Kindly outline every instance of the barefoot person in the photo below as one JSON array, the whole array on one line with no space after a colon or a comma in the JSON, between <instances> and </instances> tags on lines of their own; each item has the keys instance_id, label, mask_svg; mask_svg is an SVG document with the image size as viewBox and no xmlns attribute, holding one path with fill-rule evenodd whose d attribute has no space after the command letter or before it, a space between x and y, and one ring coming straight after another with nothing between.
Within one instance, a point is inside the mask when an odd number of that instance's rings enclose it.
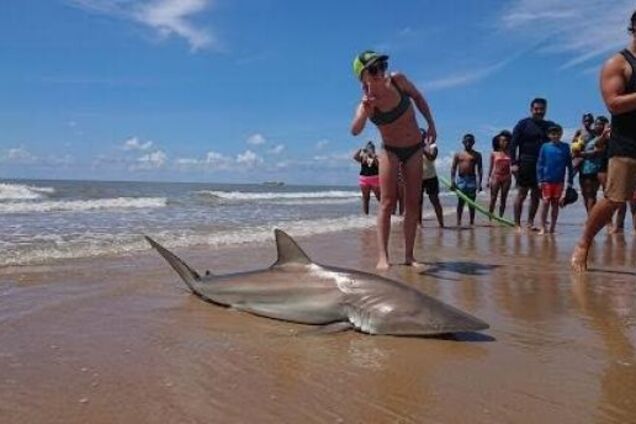
<instances>
[{"instance_id":1,"label":"barefoot person","mask_svg":"<svg viewBox=\"0 0 636 424\"><path fill-rule=\"evenodd\" d=\"M401 73L387 73L387 64L388 56L371 51L365 51L354 58L353 65L354 73L361 82L363 91L361 102L356 110L351 127L352 134L357 135L363 130L367 120L371 120L377 127L382 137L383 148L379 155L379 167L381 200L378 215L378 269L389 269L388 242L390 232L391 216L397 197L397 180L398 169L401 164L405 189L405 214L404 223L405 261L407 265L415 265L414 252L414 244L418 218L422 176L422 143L420 129L416 119L415 106L427 121L427 142L434 142L436 138L436 128L428 104L418 89Z\"/></svg>"},{"instance_id":2,"label":"barefoot person","mask_svg":"<svg viewBox=\"0 0 636 424\"><path fill-rule=\"evenodd\" d=\"M598 176L602 171L606 145L606 139L609 135L608 128L609 121L603 115L596 118L593 128L591 132L591 136L585 144L582 150L576 155L583 160L579 168L579 181L585 207L588 214L595 204L597 200L597 194L598 190L601 185L601 177Z\"/></svg>"},{"instance_id":3,"label":"barefoot person","mask_svg":"<svg viewBox=\"0 0 636 424\"><path fill-rule=\"evenodd\" d=\"M537 182L536 168L539 151L543 143L547 141L546 129L554 123L544 120L547 109L547 100L540 98L534 98L530 105L531 117L520 120L514 128L510 149L510 155L512 159L512 171L515 176L518 190L514 205L514 220L518 231L521 231L521 217L524 203L529 191L531 196L528 214L528 228L533 230L535 216L539 205L540 193Z\"/></svg>"},{"instance_id":4,"label":"barefoot person","mask_svg":"<svg viewBox=\"0 0 636 424\"><path fill-rule=\"evenodd\" d=\"M489 210L490 214L494 213L497 199L501 193L499 209L499 216L503 216L505 211L507 198L512 179L511 168L511 159L508 153L508 149L510 140L510 133L507 131L503 131L495 137L496 141L492 144L494 150L491 154L488 175L487 188L490 188L490 194L491 196Z\"/></svg>"},{"instance_id":5,"label":"barefoot person","mask_svg":"<svg viewBox=\"0 0 636 424\"><path fill-rule=\"evenodd\" d=\"M451 179L452 183L451 190L458 189L472 200L476 199L477 192L482 190L482 180L483 174L481 154L473 149L476 140L472 134L467 134L463 136L462 142L464 146L464 151L455 154L453 160L451 171ZM457 213L457 225L461 227L464 205L464 200L458 196ZM475 208L471 206L469 208L470 226L474 225L475 213Z\"/></svg>"},{"instance_id":6,"label":"barefoot person","mask_svg":"<svg viewBox=\"0 0 636 424\"><path fill-rule=\"evenodd\" d=\"M359 184L362 195L362 205L364 214L369 215L369 210L370 196L372 191L378 201L380 201L379 173L378 158L375 152L375 144L370 140L363 149L359 149L354 155L353 159L361 163L361 168L359 176Z\"/></svg>"},{"instance_id":7,"label":"barefoot person","mask_svg":"<svg viewBox=\"0 0 636 424\"><path fill-rule=\"evenodd\" d=\"M541 229L540 234L544 234L548 231L547 226L547 220L549 209L551 212L551 216L549 233L554 234L559 211L559 204L564 187L564 182L567 169L567 177L568 187L572 187L573 176L572 159L569 145L561 141L563 131L561 126L554 125L547 129L550 142L542 145L539 154L537 166L537 178L542 194L541 225Z\"/></svg>"},{"instance_id":8,"label":"barefoot person","mask_svg":"<svg viewBox=\"0 0 636 424\"><path fill-rule=\"evenodd\" d=\"M585 113L581 118L582 127L576 130L571 142L571 150L573 154L582 152L587 143L593 136L594 115L590 113ZM583 160L583 158L579 156L573 156L573 164L574 174L578 173L581 164Z\"/></svg>"},{"instance_id":9,"label":"barefoot person","mask_svg":"<svg viewBox=\"0 0 636 424\"><path fill-rule=\"evenodd\" d=\"M587 220L581 237L573 252L571 259L571 265L574 271L585 271L587 267L587 258L590 246L595 236L607 223L616 209L625 202L633 198L633 194L636 188L636 33L636 10L631 16L629 29L631 40L629 47L616 54L605 63L601 72L601 92L605 103L611 114L611 132L608 147L609 164L605 197L594 206Z\"/></svg>"},{"instance_id":10,"label":"barefoot person","mask_svg":"<svg viewBox=\"0 0 636 424\"><path fill-rule=\"evenodd\" d=\"M436 143L426 143L423 149L423 165L422 184L420 204L420 224L422 221L422 217L424 194L426 193L434 209L438 223L440 228L444 228L444 220L442 207L439 198L439 181L437 175L435 164L435 161L438 155L438 149ZM424 140L426 137L426 132L422 129L422 136Z\"/></svg>"}]
</instances>

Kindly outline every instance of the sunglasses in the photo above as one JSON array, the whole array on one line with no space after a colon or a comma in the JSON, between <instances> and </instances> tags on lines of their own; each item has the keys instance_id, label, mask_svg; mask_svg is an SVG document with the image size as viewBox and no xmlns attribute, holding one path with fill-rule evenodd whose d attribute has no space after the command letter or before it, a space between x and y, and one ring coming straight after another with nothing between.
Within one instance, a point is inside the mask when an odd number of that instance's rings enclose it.
<instances>
[{"instance_id":1,"label":"sunglasses","mask_svg":"<svg viewBox=\"0 0 636 424\"><path fill-rule=\"evenodd\" d=\"M388 66L387 62L383 61L381 62L375 63L367 67L366 69L369 73L371 76L375 76L380 73L380 74L385 72L386 71Z\"/></svg>"}]
</instances>

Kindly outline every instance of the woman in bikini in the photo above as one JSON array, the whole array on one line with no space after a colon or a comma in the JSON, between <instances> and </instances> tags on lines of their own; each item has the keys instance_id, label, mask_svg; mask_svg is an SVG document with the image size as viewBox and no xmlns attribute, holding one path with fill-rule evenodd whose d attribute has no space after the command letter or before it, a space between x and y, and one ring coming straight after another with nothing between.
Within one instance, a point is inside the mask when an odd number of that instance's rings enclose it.
<instances>
[{"instance_id":1,"label":"woman in bikini","mask_svg":"<svg viewBox=\"0 0 636 424\"><path fill-rule=\"evenodd\" d=\"M352 135L359 135L363 130L368 119L377 126L382 138L383 148L379 155L379 168L381 199L378 214L378 269L385 270L389 268L388 249L391 216L397 197L397 181L398 167L402 166L404 186L405 215L404 219L405 265L415 265L414 252L414 244L419 212L419 202L422 174L422 151L423 145L419 126L416 119L415 106L428 122L427 142L431 143L436 140L436 129L428 104L418 89L401 73L387 73L388 56L371 51L365 51L354 58L353 67L354 72L362 84L363 93L361 101L356 110L351 127Z\"/></svg>"},{"instance_id":2,"label":"woman in bikini","mask_svg":"<svg viewBox=\"0 0 636 424\"><path fill-rule=\"evenodd\" d=\"M503 131L496 136L493 143L494 149L490 157L489 176L487 185L490 189L491 198L490 203L489 212L493 214L498 196L501 191L501 195L499 209L499 216L503 216L505 211L507 198L512 179L511 168L511 159L508 153L508 147L511 139L511 135L508 131Z\"/></svg>"},{"instance_id":3,"label":"woman in bikini","mask_svg":"<svg viewBox=\"0 0 636 424\"><path fill-rule=\"evenodd\" d=\"M378 162L378 158L375 152L375 146L373 142L369 141L365 148L358 150L354 155L353 159L361 164L361 168L359 178L359 184L362 195L362 201L363 211L367 216L369 212L370 194L373 193L378 201L380 201L380 195Z\"/></svg>"}]
</instances>

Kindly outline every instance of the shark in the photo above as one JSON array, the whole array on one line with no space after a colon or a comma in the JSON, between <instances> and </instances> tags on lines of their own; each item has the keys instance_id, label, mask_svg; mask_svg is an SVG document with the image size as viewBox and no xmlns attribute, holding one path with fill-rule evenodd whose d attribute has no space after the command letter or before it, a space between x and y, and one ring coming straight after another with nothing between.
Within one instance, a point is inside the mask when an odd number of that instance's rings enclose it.
<instances>
[{"instance_id":1,"label":"shark","mask_svg":"<svg viewBox=\"0 0 636 424\"><path fill-rule=\"evenodd\" d=\"M219 275L208 272L201 275L170 251L149 237L144 236L149 243L169 264L193 293L205 301L268 318L316 326L322 331L329 332L343 331L349 329L373 335L418 336L431 336L462 332L472 332L488 329L489 325L482 320L431 297L407 284L378 275L361 271L318 264L312 260L290 236L280 229L275 229L275 236L277 251L277 260L269 268Z\"/></svg>"}]
</instances>

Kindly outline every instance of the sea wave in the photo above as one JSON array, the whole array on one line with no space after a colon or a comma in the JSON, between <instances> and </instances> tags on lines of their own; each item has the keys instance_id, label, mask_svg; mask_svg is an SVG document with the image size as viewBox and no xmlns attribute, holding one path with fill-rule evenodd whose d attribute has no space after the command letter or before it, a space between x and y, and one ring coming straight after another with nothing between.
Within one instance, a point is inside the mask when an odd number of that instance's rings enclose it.
<instances>
[{"instance_id":1,"label":"sea wave","mask_svg":"<svg viewBox=\"0 0 636 424\"><path fill-rule=\"evenodd\" d=\"M0 203L0 214L32 213L55 212L67 211L76 212L110 209L129 209L158 208L166 206L168 199L161 197L133 198L122 197L116 198L97 199L87 200L53 201L31 202L18 202Z\"/></svg>"},{"instance_id":2,"label":"sea wave","mask_svg":"<svg viewBox=\"0 0 636 424\"><path fill-rule=\"evenodd\" d=\"M360 191L331 190L325 191L299 192L252 192L230 191L215 191L206 190L196 192L204 196L209 196L217 199L235 201L271 200L288 199L325 199L348 198L357 198L361 196Z\"/></svg>"},{"instance_id":3,"label":"sea wave","mask_svg":"<svg viewBox=\"0 0 636 424\"><path fill-rule=\"evenodd\" d=\"M32 186L24 184L0 183L0 201L9 200L31 200L40 199L55 192L55 189L51 187L44 187Z\"/></svg>"},{"instance_id":4,"label":"sea wave","mask_svg":"<svg viewBox=\"0 0 636 424\"><path fill-rule=\"evenodd\" d=\"M273 222L268 224L202 233L194 233L190 231L167 231L151 232L151 236L169 248L180 247L205 246L216 247L269 242L272 238L272 233L275 228L281 228L296 237L348 230L368 228L375 225L375 217L369 216L352 215L338 218ZM149 250L149 245L139 233L116 234L92 233L88 232L70 239L60 237L49 239L39 237L40 243L29 245L19 243L3 247L3 253L0 257L0 266L19 266L49 263L57 260L85 258L125 254Z\"/></svg>"},{"instance_id":5,"label":"sea wave","mask_svg":"<svg viewBox=\"0 0 636 424\"><path fill-rule=\"evenodd\" d=\"M184 248L198 246L220 247L264 243L271 241L274 228L281 228L295 237L302 237L320 234L370 228L376 225L376 217L356 214L335 218L328 218L308 220L279 221L261 225L196 233L190 230L168 231L170 230L155 231L144 229L137 232L132 231L126 234L112 234L87 232L72 238L47 235L36 237L39 241L37 244L9 243L2 246L3 253L0 257L0 266L22 266L49 263L60 260L75 259L131 254L149 250L149 246L140 233L147 233L168 248ZM435 217L433 211L426 211L422 217L428 219ZM444 215L454 212L454 208L444 208ZM397 222L403 219L399 217L391 218Z\"/></svg>"}]
</instances>

